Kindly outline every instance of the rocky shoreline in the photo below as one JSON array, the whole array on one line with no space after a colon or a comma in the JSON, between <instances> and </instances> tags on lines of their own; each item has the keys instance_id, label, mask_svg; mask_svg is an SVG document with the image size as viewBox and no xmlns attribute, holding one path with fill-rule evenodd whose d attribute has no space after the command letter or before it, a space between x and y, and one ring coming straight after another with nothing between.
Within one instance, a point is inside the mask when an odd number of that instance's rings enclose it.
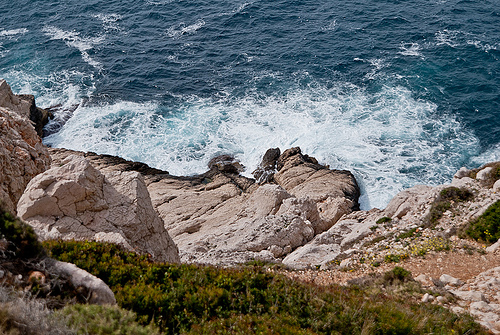
<instances>
[{"instance_id":1,"label":"rocky shoreline","mask_svg":"<svg viewBox=\"0 0 500 335\"><path fill-rule=\"evenodd\" d=\"M435 298L423 297L423 302L440 303L458 313L468 311L494 333L500 333L500 262L495 263L499 250L497 245L487 248L459 237L467 224L485 212L491 205L500 200L500 179L495 176L500 162L491 163L474 170L460 169L449 184L435 187L420 185L398 193L384 209L359 210L359 188L352 173L323 166L296 147L281 152L278 148L268 149L254 175L255 179L241 176L241 163L226 155L214 158L204 174L191 177L178 177L140 163L128 161L118 157L44 147L39 136L45 117L29 116L46 114L36 106L34 100L14 95L5 81L0 81L0 201L34 228L41 239L75 239L113 242L162 262L179 262L229 266L255 260L283 264L286 268L304 271L334 271L362 275L383 264L398 263L421 256L464 249L464 245L471 245L473 251L493 256L492 267L465 282L447 277L432 278L416 276L423 284L434 290L442 289L457 298L457 302L451 302L444 293ZM38 122L38 132L29 120ZM294 278L299 272L290 271Z\"/></svg>"}]
</instances>

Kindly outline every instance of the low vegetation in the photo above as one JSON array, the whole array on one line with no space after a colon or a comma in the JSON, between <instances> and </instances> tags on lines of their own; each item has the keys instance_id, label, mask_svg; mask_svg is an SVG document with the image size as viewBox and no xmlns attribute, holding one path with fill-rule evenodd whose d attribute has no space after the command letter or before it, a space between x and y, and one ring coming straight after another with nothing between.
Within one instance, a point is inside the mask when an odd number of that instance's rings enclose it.
<instances>
[{"instance_id":1,"label":"low vegetation","mask_svg":"<svg viewBox=\"0 0 500 335\"><path fill-rule=\"evenodd\" d=\"M500 238L500 201L497 201L489 207L482 215L468 225L465 230L466 234L470 237L481 242L492 243L497 242Z\"/></svg>"},{"instance_id":2,"label":"low vegetation","mask_svg":"<svg viewBox=\"0 0 500 335\"><path fill-rule=\"evenodd\" d=\"M152 325L143 326L136 323L136 316L133 312L125 310L115 306L84 305L79 304L67 306L61 310L57 311L52 317L56 319L64 321L65 325L73 330L75 334L110 335L159 335L159 331Z\"/></svg>"},{"instance_id":3,"label":"low vegetation","mask_svg":"<svg viewBox=\"0 0 500 335\"><path fill-rule=\"evenodd\" d=\"M0 240L4 240L6 245L1 249L4 251L4 256L23 258L36 258L44 255L44 250L35 233L31 227L6 211L0 206Z\"/></svg>"},{"instance_id":4,"label":"low vegetation","mask_svg":"<svg viewBox=\"0 0 500 335\"><path fill-rule=\"evenodd\" d=\"M25 271L43 257L50 256L59 260L71 262L104 280L115 293L119 307L106 307L75 304L78 300L70 287L60 285L61 294L74 298L59 299L64 305L50 305L55 286L50 284L44 294L39 286L22 287L25 293L20 293L11 288L0 287L0 334L126 334L130 335L153 334L401 334L485 334L482 328L467 315L458 316L439 306L420 303L421 289L408 271L398 267L382 276L365 283L343 286L320 287L295 281L267 270L267 266L256 263L229 269L195 265L154 263L148 257L125 251L121 247L108 243L65 241L50 241L40 244L31 228L9 214L1 211L0 225L3 243L0 266L14 279L17 263ZM47 273L47 281L54 280Z\"/></svg>"},{"instance_id":5,"label":"low vegetation","mask_svg":"<svg viewBox=\"0 0 500 335\"><path fill-rule=\"evenodd\" d=\"M269 272L261 266L247 266L236 269L223 269L205 266L162 264L150 262L146 257L123 251L117 245L89 242L51 242L44 243L52 256L64 261L71 261L107 282L115 293L119 306L135 312L141 325L153 323L164 333L173 334L183 333L188 334L353 334L426 334L430 333L445 334L479 334L484 332L467 316L458 316L441 307L429 304L419 304L419 299L409 293L405 296L392 294L390 290L373 292L362 286L343 287L339 286L321 287L303 284ZM399 269L384 280L393 284L409 280L409 274Z\"/></svg>"},{"instance_id":6,"label":"low vegetation","mask_svg":"<svg viewBox=\"0 0 500 335\"><path fill-rule=\"evenodd\" d=\"M435 201L431 207L430 212L427 218L427 222L426 226L430 227L434 227L446 211L452 209L453 204L469 200L474 196L468 189L462 188L453 187L449 187L442 190Z\"/></svg>"},{"instance_id":7,"label":"low vegetation","mask_svg":"<svg viewBox=\"0 0 500 335\"><path fill-rule=\"evenodd\" d=\"M66 335L75 334L62 320L51 316L52 313L43 300L35 299L27 294L18 292L9 287L0 286L0 334L13 335L37 335L41 334Z\"/></svg>"}]
</instances>

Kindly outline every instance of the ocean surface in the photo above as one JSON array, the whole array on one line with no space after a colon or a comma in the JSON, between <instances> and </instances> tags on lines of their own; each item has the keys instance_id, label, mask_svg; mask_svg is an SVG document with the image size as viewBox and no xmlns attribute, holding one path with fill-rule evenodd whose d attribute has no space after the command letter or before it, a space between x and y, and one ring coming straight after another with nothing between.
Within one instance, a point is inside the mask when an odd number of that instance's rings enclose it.
<instances>
[{"instance_id":1,"label":"ocean surface","mask_svg":"<svg viewBox=\"0 0 500 335\"><path fill-rule=\"evenodd\" d=\"M33 93L40 107L56 107L55 117L48 126L44 143L51 146L111 154L143 162L176 175L190 175L205 172L208 160L218 154L233 154L246 166L249 177L268 148L300 146L305 153L334 168L352 170L362 189L361 208L384 207L398 191L419 184L435 185L448 182L461 166L472 168L489 161L500 160L500 4L498 0L321 0L317 1L173 0L1 0L0 5L0 78L6 78L15 93Z\"/></svg>"}]
</instances>

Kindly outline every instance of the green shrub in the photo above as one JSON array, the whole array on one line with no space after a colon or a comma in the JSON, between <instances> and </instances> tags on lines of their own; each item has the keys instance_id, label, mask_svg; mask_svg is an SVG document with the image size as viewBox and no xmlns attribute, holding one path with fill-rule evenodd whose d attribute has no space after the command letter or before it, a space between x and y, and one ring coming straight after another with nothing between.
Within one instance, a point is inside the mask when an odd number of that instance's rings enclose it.
<instances>
[{"instance_id":1,"label":"green shrub","mask_svg":"<svg viewBox=\"0 0 500 335\"><path fill-rule=\"evenodd\" d=\"M378 224L390 222L392 221L392 218L388 217L383 217L379 219L375 222Z\"/></svg>"},{"instance_id":2,"label":"green shrub","mask_svg":"<svg viewBox=\"0 0 500 335\"><path fill-rule=\"evenodd\" d=\"M397 266L392 270L385 273L384 274L384 280L391 283L397 280L401 281L402 282L407 281L412 279L411 272L401 267Z\"/></svg>"},{"instance_id":3,"label":"green shrub","mask_svg":"<svg viewBox=\"0 0 500 335\"><path fill-rule=\"evenodd\" d=\"M427 219L428 223L426 226L434 226L442 216L443 213L452 208L452 203L456 203L466 201L472 198L473 196L472 192L467 189L463 188L449 187L442 190L431 207L429 215Z\"/></svg>"},{"instance_id":4,"label":"green shrub","mask_svg":"<svg viewBox=\"0 0 500 335\"><path fill-rule=\"evenodd\" d=\"M78 334L109 335L154 335L160 333L152 325L144 326L139 325L136 321L136 316L133 312L125 310L115 306L83 305L78 304L76 305L69 305L55 313L53 317L66 320L66 324Z\"/></svg>"},{"instance_id":5,"label":"green shrub","mask_svg":"<svg viewBox=\"0 0 500 335\"><path fill-rule=\"evenodd\" d=\"M44 250L35 233L31 227L0 207L0 239L6 239L8 243L7 250L17 257L24 258L35 258L44 255Z\"/></svg>"},{"instance_id":6,"label":"green shrub","mask_svg":"<svg viewBox=\"0 0 500 335\"><path fill-rule=\"evenodd\" d=\"M403 239L412 237L416 235L417 237L422 235L420 233L416 234L415 234L418 228L413 228L408 231L400 234L398 235L397 239Z\"/></svg>"},{"instance_id":7,"label":"green shrub","mask_svg":"<svg viewBox=\"0 0 500 335\"><path fill-rule=\"evenodd\" d=\"M147 325L152 321L165 333L176 334L187 332L206 334L212 333L227 334L281 333L300 334L359 334L363 333L384 334L412 334L449 333L452 329L457 333L483 333L480 327L465 316L459 317L444 309L427 304L421 306L416 302L380 294L372 295L367 291L351 287L336 286L320 287L304 284L270 272L258 266L224 269L212 267L181 264L162 264L150 262L146 257L123 251L115 245L91 242L52 242L45 243L52 256L60 260L72 262L99 277L109 284L115 294L119 307L136 312L140 324Z\"/></svg>"},{"instance_id":8,"label":"green shrub","mask_svg":"<svg viewBox=\"0 0 500 335\"><path fill-rule=\"evenodd\" d=\"M462 188L453 187L449 187L442 190L441 191L439 196L441 200L445 200L459 202L466 201L472 198L473 194L468 189Z\"/></svg>"},{"instance_id":9,"label":"green shrub","mask_svg":"<svg viewBox=\"0 0 500 335\"><path fill-rule=\"evenodd\" d=\"M500 239L500 201L497 201L488 208L480 217L475 220L471 222L466 230L466 234L476 240L491 243L493 243Z\"/></svg>"},{"instance_id":10,"label":"green shrub","mask_svg":"<svg viewBox=\"0 0 500 335\"><path fill-rule=\"evenodd\" d=\"M311 335L318 334L309 329L301 329L295 320L289 317L273 318L267 315L263 316L249 315L237 315L223 320L219 319L212 320L198 325L194 325L191 330L184 334L201 335L222 335L226 334L235 335L264 334L291 335Z\"/></svg>"}]
</instances>

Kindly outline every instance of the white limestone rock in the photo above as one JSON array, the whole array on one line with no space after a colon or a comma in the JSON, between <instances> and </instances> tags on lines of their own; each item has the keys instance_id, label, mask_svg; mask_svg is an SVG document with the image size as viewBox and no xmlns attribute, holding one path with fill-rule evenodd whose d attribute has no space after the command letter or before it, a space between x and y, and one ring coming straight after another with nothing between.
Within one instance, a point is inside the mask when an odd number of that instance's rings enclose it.
<instances>
[{"instance_id":1,"label":"white limestone rock","mask_svg":"<svg viewBox=\"0 0 500 335\"><path fill-rule=\"evenodd\" d=\"M478 291L471 291L451 290L450 292L452 293L456 296L463 300L474 302L486 301L486 299L483 293Z\"/></svg>"},{"instance_id":2,"label":"white limestone rock","mask_svg":"<svg viewBox=\"0 0 500 335\"><path fill-rule=\"evenodd\" d=\"M431 193L435 190L433 187L424 185L418 185L403 191L399 193L392 199L384 210L384 214L388 217L400 218L407 214L411 210L418 207L421 204L427 202L432 195Z\"/></svg>"},{"instance_id":3,"label":"white limestone rock","mask_svg":"<svg viewBox=\"0 0 500 335\"><path fill-rule=\"evenodd\" d=\"M48 269L47 267L48 272L67 279L76 288L83 287L89 292L88 302L92 304L107 305L116 305L116 300L113 293L107 284L97 277L71 263L63 262L50 259L47 261Z\"/></svg>"},{"instance_id":4,"label":"white limestone rock","mask_svg":"<svg viewBox=\"0 0 500 335\"><path fill-rule=\"evenodd\" d=\"M493 253L500 248L500 238L499 240L485 249L487 252L492 253Z\"/></svg>"},{"instance_id":5,"label":"white limestone rock","mask_svg":"<svg viewBox=\"0 0 500 335\"><path fill-rule=\"evenodd\" d=\"M302 269L317 265L325 268L330 263L334 261L342 252L347 250L354 244L371 233L370 227L373 225L370 222L366 223L360 223L356 220L352 219L345 219L338 222L327 231L316 236L312 241L290 253L287 257L283 259L283 264L296 269Z\"/></svg>"},{"instance_id":6,"label":"white limestone rock","mask_svg":"<svg viewBox=\"0 0 500 335\"><path fill-rule=\"evenodd\" d=\"M67 239L108 241L119 244L143 254L150 254L156 261L171 262L179 262L178 250L165 228L163 222L153 208L145 183L141 175L136 172L113 171L103 174L94 168L85 158L73 155L68 157L61 166L55 167L35 177L29 184L18 205L18 215L33 227L41 239Z\"/></svg>"},{"instance_id":7,"label":"white limestone rock","mask_svg":"<svg viewBox=\"0 0 500 335\"><path fill-rule=\"evenodd\" d=\"M460 286L464 284L461 280L446 274L442 274L439 279L443 284L458 287L456 286Z\"/></svg>"},{"instance_id":8,"label":"white limestone rock","mask_svg":"<svg viewBox=\"0 0 500 335\"><path fill-rule=\"evenodd\" d=\"M486 167L477 172L476 177L477 180L487 180L489 177L493 169L492 167Z\"/></svg>"},{"instance_id":9,"label":"white limestone rock","mask_svg":"<svg viewBox=\"0 0 500 335\"><path fill-rule=\"evenodd\" d=\"M494 183L493 188L492 188L494 192L500 192L500 179L498 180Z\"/></svg>"},{"instance_id":10,"label":"white limestone rock","mask_svg":"<svg viewBox=\"0 0 500 335\"><path fill-rule=\"evenodd\" d=\"M453 177L453 178L460 179L469 175L470 171L470 170L465 167L461 167L455 174Z\"/></svg>"},{"instance_id":11,"label":"white limestone rock","mask_svg":"<svg viewBox=\"0 0 500 335\"><path fill-rule=\"evenodd\" d=\"M15 96L8 85L4 80L0 80L0 202L2 202L6 210L16 214L16 209L17 203L29 181L38 174L44 171L50 167L50 157L47 150L43 145L33 125L29 119L29 104Z\"/></svg>"}]
</instances>

